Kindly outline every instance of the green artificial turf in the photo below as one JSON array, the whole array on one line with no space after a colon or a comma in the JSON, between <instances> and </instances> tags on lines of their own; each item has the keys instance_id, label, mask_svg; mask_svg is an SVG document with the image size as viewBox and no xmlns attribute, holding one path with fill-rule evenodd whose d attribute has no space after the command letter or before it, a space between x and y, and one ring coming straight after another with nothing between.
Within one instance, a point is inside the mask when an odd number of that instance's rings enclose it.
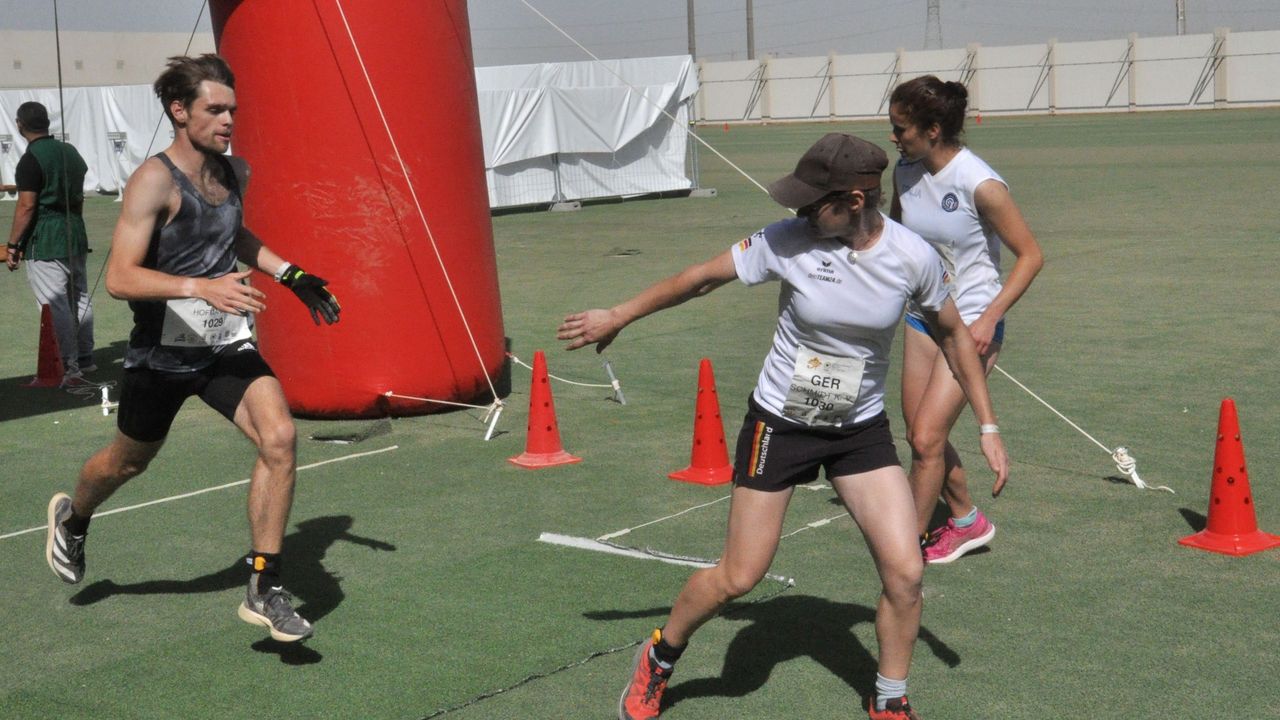
<instances>
[{"instance_id":1,"label":"green artificial turf","mask_svg":"<svg viewBox=\"0 0 1280 720\"><path fill-rule=\"evenodd\" d=\"M728 491L666 480L689 461L698 360L713 360L725 429L731 441L772 334L777 288L735 285L627 328L608 352L628 402L612 403L609 390L552 382L561 438L583 463L529 472L505 462L524 448L530 373L517 365L497 435L488 443L477 411L370 422L299 421L299 464L343 460L302 470L286 545L286 580L318 632L303 647L281 647L235 617L245 578L235 560L248 549L244 484L96 519L88 542L88 576L77 588L58 583L43 562L43 531L0 539L4 648L0 666L0 718L129 718L611 718L636 642L663 619L689 568L538 543L541 532L595 538L717 500ZM926 572L924 627L911 674L911 699L926 718L1280 718L1280 625L1275 620L1280 551L1233 559L1176 544L1205 523L1219 402L1236 399L1259 526L1280 534L1280 384L1274 350L1280 205L1273 198L1280 152L1280 110L1258 110L1014 118L989 117L969 128L968 143L1006 178L1048 257L1044 271L1011 314L1001 366L1106 447L1129 446L1145 481L1177 492L1144 492L1121 482L1107 452L998 373L990 381L1014 471L1004 496L979 502L1000 529L990 549ZM854 718L874 679L876 578L862 540L827 490L797 491L773 572L796 580L793 588L769 580L699 632L669 689L669 718ZM598 202L572 213L516 212L493 218L506 333L513 354L526 363L544 349L551 374L584 383L607 383L598 355L560 352L554 330L564 313L615 303L784 215L758 188L703 150L701 182L718 196ZM0 279L0 432L0 536L41 526L50 494L71 488L82 461L115 432L94 399L18 386L34 372L39 318L21 272ZM187 405L158 460L103 508L120 508L247 479L253 449L226 420L194 401ZM836 128L889 146L887 122L699 129L701 136L763 184L785 173L816 136ZM626 545L705 559L720 553L727 505L723 500L615 538ZM95 298L101 381L117 380L130 313L98 287ZM95 278L120 204L92 197L87 206ZM980 499L989 483L968 413L953 433ZM888 407L905 457L894 372ZM363 435L350 445L316 442L311 435ZM2 204L0 226L7 228L12 204Z\"/></svg>"}]
</instances>

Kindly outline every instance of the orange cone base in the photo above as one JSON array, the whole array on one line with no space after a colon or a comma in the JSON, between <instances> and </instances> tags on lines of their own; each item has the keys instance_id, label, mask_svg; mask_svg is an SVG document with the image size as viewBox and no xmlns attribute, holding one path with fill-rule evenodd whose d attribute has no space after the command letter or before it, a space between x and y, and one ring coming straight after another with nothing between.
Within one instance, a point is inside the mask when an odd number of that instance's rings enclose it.
<instances>
[{"instance_id":1,"label":"orange cone base","mask_svg":"<svg viewBox=\"0 0 1280 720\"><path fill-rule=\"evenodd\" d=\"M582 462L582 458L570 454L562 450L557 452L541 453L535 453L525 452L518 456L510 458L507 460L514 465L528 469L534 469Z\"/></svg>"},{"instance_id":2,"label":"orange cone base","mask_svg":"<svg viewBox=\"0 0 1280 720\"><path fill-rule=\"evenodd\" d=\"M731 482L733 470L732 466L727 465L722 467L709 468L705 467L689 467L683 470L668 474L669 479L711 486L725 484Z\"/></svg>"},{"instance_id":3,"label":"orange cone base","mask_svg":"<svg viewBox=\"0 0 1280 720\"><path fill-rule=\"evenodd\" d=\"M1234 556L1242 556L1280 547L1280 536L1258 531L1248 533L1231 535L1205 530L1179 539L1179 544L1203 550Z\"/></svg>"}]
</instances>

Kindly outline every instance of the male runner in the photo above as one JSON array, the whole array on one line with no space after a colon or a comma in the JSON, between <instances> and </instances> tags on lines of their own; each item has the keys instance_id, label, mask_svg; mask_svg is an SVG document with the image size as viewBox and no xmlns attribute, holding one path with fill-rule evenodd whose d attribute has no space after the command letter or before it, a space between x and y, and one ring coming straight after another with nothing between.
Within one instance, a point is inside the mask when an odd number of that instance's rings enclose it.
<instances>
[{"instance_id":1,"label":"male runner","mask_svg":"<svg viewBox=\"0 0 1280 720\"><path fill-rule=\"evenodd\" d=\"M59 492L49 503L46 559L57 576L68 583L80 583L85 573L84 540L93 511L125 482L143 472L159 450L182 403L193 394L233 422L258 447L247 501L252 547L246 561L252 568L246 596L238 611L240 619L268 627L273 638L286 642L305 640L314 630L295 612L280 579L281 551L296 479L295 430L281 385L259 354L251 336L251 314L264 311L264 293L245 283L252 270L239 271L237 260L284 283L307 305L315 322L336 323L340 307L323 280L284 261L243 226L242 196L250 175L242 159L227 156L236 108L233 73L223 59L210 53L200 57L173 57L153 86L173 126L174 143L139 167L125 186L122 212L113 236L106 283L112 297L128 300L136 321L127 347L116 438L84 463L73 498Z\"/></svg>"}]
</instances>

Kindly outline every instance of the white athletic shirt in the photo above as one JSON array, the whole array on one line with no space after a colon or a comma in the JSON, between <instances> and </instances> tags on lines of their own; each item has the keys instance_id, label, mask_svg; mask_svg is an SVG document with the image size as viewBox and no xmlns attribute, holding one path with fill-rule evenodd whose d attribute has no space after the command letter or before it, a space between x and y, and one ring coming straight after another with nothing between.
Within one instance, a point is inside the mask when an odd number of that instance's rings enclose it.
<instances>
[{"instance_id":1,"label":"white athletic shirt","mask_svg":"<svg viewBox=\"0 0 1280 720\"><path fill-rule=\"evenodd\" d=\"M858 252L856 262L849 261L850 249L836 240L813 237L806 220L797 217L771 224L731 248L738 278L748 286L774 280L781 281L778 321L771 349L766 358L753 396L759 405L778 415L811 425L786 409L788 396L806 392L792 380L805 384L809 378L796 367L800 347L824 357L854 359L853 365L862 364L861 380L851 407L840 416L816 424L838 426L868 420L882 411L891 344L906 304L911 300L929 309L940 310L949 291L938 254L916 234L882 214L885 226L878 241L869 250Z\"/></svg>"},{"instance_id":2,"label":"white athletic shirt","mask_svg":"<svg viewBox=\"0 0 1280 720\"><path fill-rule=\"evenodd\" d=\"M1001 290L1000 271L1001 239L995 231L980 219L974 200L974 194L979 184L989 179L1008 185L990 166L965 147L935 175L930 174L922 161L898 161L895 177L902 214L902 224L917 233L930 243L942 257L953 284L953 297L966 325L976 320Z\"/></svg>"}]
</instances>

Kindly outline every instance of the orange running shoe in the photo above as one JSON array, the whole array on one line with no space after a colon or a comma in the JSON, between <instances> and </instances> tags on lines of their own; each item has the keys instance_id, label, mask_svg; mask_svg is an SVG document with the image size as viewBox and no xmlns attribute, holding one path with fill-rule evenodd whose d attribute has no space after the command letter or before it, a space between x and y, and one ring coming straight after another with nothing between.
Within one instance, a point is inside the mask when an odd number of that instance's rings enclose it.
<instances>
[{"instance_id":1,"label":"orange running shoe","mask_svg":"<svg viewBox=\"0 0 1280 720\"><path fill-rule=\"evenodd\" d=\"M912 709L906 696L889 699L884 710L876 710L876 698L874 693L869 702L868 711L870 720L921 720L920 716Z\"/></svg>"},{"instance_id":2,"label":"orange running shoe","mask_svg":"<svg viewBox=\"0 0 1280 720\"><path fill-rule=\"evenodd\" d=\"M632 673L619 701L619 720L650 720L659 716L661 701L672 671L662 669L651 657L651 649L661 638L661 629L655 629L653 635L641 645L635 657Z\"/></svg>"}]
</instances>

